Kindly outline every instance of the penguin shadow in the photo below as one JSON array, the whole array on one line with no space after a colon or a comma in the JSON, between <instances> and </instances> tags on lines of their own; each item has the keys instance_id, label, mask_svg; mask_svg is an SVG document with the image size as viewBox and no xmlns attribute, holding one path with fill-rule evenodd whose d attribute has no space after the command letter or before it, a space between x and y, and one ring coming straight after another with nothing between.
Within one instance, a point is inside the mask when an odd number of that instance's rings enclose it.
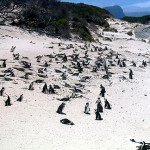
<instances>
[{"instance_id":1,"label":"penguin shadow","mask_svg":"<svg viewBox=\"0 0 150 150\"><path fill-rule=\"evenodd\" d=\"M88 115L91 115L91 113L86 112L82 112Z\"/></svg>"},{"instance_id":2,"label":"penguin shadow","mask_svg":"<svg viewBox=\"0 0 150 150\"><path fill-rule=\"evenodd\" d=\"M56 111L57 113L62 115L66 115L66 113Z\"/></svg>"},{"instance_id":3,"label":"penguin shadow","mask_svg":"<svg viewBox=\"0 0 150 150\"><path fill-rule=\"evenodd\" d=\"M103 118L99 118L101 119L94 119L98 121L99 120L103 120Z\"/></svg>"}]
</instances>

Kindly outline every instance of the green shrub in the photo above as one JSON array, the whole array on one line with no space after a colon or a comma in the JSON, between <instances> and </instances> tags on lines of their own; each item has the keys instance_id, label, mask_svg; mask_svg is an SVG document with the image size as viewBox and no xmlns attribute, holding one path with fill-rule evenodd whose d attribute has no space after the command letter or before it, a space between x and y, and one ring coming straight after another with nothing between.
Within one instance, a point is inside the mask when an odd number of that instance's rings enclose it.
<instances>
[{"instance_id":1,"label":"green shrub","mask_svg":"<svg viewBox=\"0 0 150 150\"><path fill-rule=\"evenodd\" d=\"M102 30L108 32L113 32L117 33L118 32L117 29L113 28L106 28Z\"/></svg>"},{"instance_id":2,"label":"green shrub","mask_svg":"<svg viewBox=\"0 0 150 150\"><path fill-rule=\"evenodd\" d=\"M150 22L150 15L145 15L147 16L137 17L131 17L127 16L122 19L126 21L128 22L135 23L141 23L145 24Z\"/></svg>"},{"instance_id":3,"label":"green shrub","mask_svg":"<svg viewBox=\"0 0 150 150\"><path fill-rule=\"evenodd\" d=\"M20 9L21 8L22 8L21 12L18 14L17 18L19 21L17 24L13 23L15 25L19 25L22 27L26 27L33 30L34 31L38 31L41 33L45 33L52 36L57 36L61 37L70 38L71 32L74 31L72 32L76 34L83 40L88 41L92 41L94 40L91 34L90 30L96 32L96 28L97 26L101 26L105 28L109 28L109 24L108 23L105 19L110 17L112 15L105 10L98 7L84 4L81 3L79 4L60 2L59 1L59 0L27 0L1 0L0 3L3 7L4 2L7 6L12 1L18 3Z\"/></svg>"},{"instance_id":4,"label":"green shrub","mask_svg":"<svg viewBox=\"0 0 150 150\"><path fill-rule=\"evenodd\" d=\"M131 36L133 35L132 31L128 31L127 33L130 37Z\"/></svg>"},{"instance_id":5,"label":"green shrub","mask_svg":"<svg viewBox=\"0 0 150 150\"><path fill-rule=\"evenodd\" d=\"M55 21L53 21L53 25L59 27L60 26L64 26L68 25L68 20L64 18L61 18Z\"/></svg>"},{"instance_id":6,"label":"green shrub","mask_svg":"<svg viewBox=\"0 0 150 150\"><path fill-rule=\"evenodd\" d=\"M72 29L73 33L74 33L79 35L82 40L87 41L94 41L94 40L89 30L86 25L80 22L73 22L72 26L73 30Z\"/></svg>"}]
</instances>

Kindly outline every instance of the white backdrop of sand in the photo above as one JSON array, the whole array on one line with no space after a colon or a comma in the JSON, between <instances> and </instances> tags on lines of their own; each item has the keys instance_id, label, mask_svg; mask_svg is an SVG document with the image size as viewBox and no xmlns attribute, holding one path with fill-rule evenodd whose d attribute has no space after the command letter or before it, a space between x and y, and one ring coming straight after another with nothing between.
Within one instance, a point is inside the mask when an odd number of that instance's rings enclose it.
<instances>
[{"instance_id":1,"label":"white backdrop of sand","mask_svg":"<svg viewBox=\"0 0 150 150\"><path fill-rule=\"evenodd\" d=\"M114 74L111 80L111 84L107 81L93 77L87 88L90 91L85 95L89 99L91 110L91 115L85 115L83 112L85 104L87 100L83 98L77 98L67 103L64 111L66 112L67 116L60 115L55 112L61 102L57 100L55 95L46 95L41 93L41 86L38 86L35 91L28 91L26 88L33 79L31 79L26 83L22 80L16 77L15 80L18 84L12 84L12 82L5 82L1 80L1 86L6 86L6 92L11 98L13 105L10 107L4 107L4 101L7 97L0 97L0 149L3 150L78 150L111 150L109 149L117 150L134 150L137 144L131 142L130 139L135 139L138 141L145 141L150 142L150 75L149 77L150 67L148 63L147 68L141 68L139 67L133 68L128 61L128 67L125 69L118 68L113 70ZM12 54L10 51L11 46L16 46L15 53L19 52L23 56L29 57L30 60L35 67L37 67L35 63L36 61L35 56L40 55L63 52L65 51L59 49L57 45L53 50L47 47L52 46L51 42L57 43L60 42L77 44L83 44L80 42L71 42L45 36L40 36L35 33L29 34L28 32L16 27L6 26L0 26L0 58L7 58L8 66L12 66L13 59ZM142 54L150 54L149 44L141 41L133 36L132 38L125 33L134 26L127 23L121 24L123 22L117 21L119 24L115 24L111 20L112 27L118 28L119 33L104 32L104 36L113 37L113 42L105 41L101 41L114 51L118 52L131 61L133 60L137 62L138 66L141 65L142 59L150 60ZM94 112L95 106L95 102L97 99L100 89L99 87L102 82L106 89L106 95L112 106L112 110L105 110L102 115L103 121L96 121ZM123 75L128 78L128 68L132 68L134 72L134 79L131 81L128 80L124 81L119 78L123 73L123 69L127 71L127 73ZM76 124L73 126L62 125L59 121L63 118L67 118L73 121ZM16 102L16 98L23 93L24 95L24 100L20 103ZM59 84L59 81L52 80L52 82L50 77L47 81ZM62 92L60 97L62 97L68 93ZM55 68L56 66L51 65L50 68ZM53 77L55 78L55 73L53 73ZM128 26L128 30L124 29ZM68 55L71 52L67 51ZM99 45L96 42L95 45ZM14 63L17 65L17 61Z\"/></svg>"}]
</instances>

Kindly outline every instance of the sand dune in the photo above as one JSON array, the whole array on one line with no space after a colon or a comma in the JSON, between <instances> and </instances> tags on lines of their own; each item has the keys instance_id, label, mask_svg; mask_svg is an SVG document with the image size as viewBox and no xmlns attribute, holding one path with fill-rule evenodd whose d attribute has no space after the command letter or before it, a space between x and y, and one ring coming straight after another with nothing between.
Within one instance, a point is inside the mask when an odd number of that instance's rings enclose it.
<instances>
[{"instance_id":1,"label":"sand dune","mask_svg":"<svg viewBox=\"0 0 150 150\"><path fill-rule=\"evenodd\" d=\"M137 141L143 141L150 142L150 113L149 109L150 103L149 97L150 93L150 79L149 75L150 67L149 63L150 59L150 50L149 43L145 42L135 37L135 35L131 36L127 35L127 32L134 29L135 24L131 24L117 20L109 20L110 25L118 30L118 33L108 32L103 32L103 37L94 36L102 43L85 43L81 41L70 41L49 37L35 33L30 33L17 27L7 26L0 26L0 59L6 59L6 68L0 68L0 88L5 87L4 95L0 97L0 150L70 150L100 150L98 149L107 150L134 150L138 144L131 142L130 139L134 139ZM106 88L106 97L112 106L111 110L105 109L101 115L104 120L95 120L95 116L96 102L99 96L101 84ZM43 80L49 85L58 85L61 89L55 89L56 94L46 94L42 93L43 83L34 83L34 91L28 90L30 83L37 80ZM96 72L91 72L98 57L105 59L109 69L108 70L112 75L107 79L102 79L106 73L103 66ZM74 68L72 59L70 56L79 53L79 62L88 59L90 63L87 67L83 67L83 72L79 74L77 69ZM74 92L74 85L83 92L76 92L75 98L71 98L66 104L64 111L66 115L56 113L58 106L62 103L61 98L71 96ZM116 57L118 52L120 60L125 59L126 67L118 67ZM61 124L60 119L67 118L74 122L73 126ZM38 68L43 68L46 61L48 64L47 71L40 76L38 72ZM4 72L8 68L12 68L16 77L7 76ZM83 111L87 101L90 105L90 115L86 115ZM12 106L5 106L5 101L8 94L11 100ZM68 61L63 63L60 54L66 54ZM31 63L31 68L25 68L22 63L24 61ZM129 69L133 69L133 80L129 79ZM13 60L13 54L20 54L19 60ZM23 101L18 103L17 99L23 93ZM62 73L66 73L67 80L62 80ZM142 63L143 59L147 62L147 66L143 68ZM36 56L42 55L41 61L37 62ZM11 52L11 46L16 46L15 52ZM29 79L24 78L25 73L29 73ZM90 77L86 81L81 82L85 76ZM104 37L109 37L113 41L104 40ZM104 98L101 97L102 106L104 106ZM136 67L132 66L132 61L136 62ZM6 81L6 77L12 79L12 81ZM87 58L85 58L85 51L87 51ZM78 87L77 84L83 85L83 87ZM99 29L100 34L103 29ZM112 61L114 65L110 65ZM17 68L23 68L23 70ZM57 73L59 70L61 73ZM1 66L2 61L0 61Z\"/></svg>"}]
</instances>

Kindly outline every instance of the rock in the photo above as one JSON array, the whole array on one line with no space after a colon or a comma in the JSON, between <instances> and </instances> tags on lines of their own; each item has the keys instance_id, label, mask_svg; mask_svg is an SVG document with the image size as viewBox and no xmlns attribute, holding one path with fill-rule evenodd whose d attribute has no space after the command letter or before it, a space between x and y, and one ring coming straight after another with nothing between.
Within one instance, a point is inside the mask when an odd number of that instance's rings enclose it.
<instances>
[{"instance_id":1,"label":"rock","mask_svg":"<svg viewBox=\"0 0 150 150\"><path fill-rule=\"evenodd\" d=\"M59 121L63 124L70 125L75 125L73 122L68 119L67 120L66 118L61 120Z\"/></svg>"}]
</instances>

